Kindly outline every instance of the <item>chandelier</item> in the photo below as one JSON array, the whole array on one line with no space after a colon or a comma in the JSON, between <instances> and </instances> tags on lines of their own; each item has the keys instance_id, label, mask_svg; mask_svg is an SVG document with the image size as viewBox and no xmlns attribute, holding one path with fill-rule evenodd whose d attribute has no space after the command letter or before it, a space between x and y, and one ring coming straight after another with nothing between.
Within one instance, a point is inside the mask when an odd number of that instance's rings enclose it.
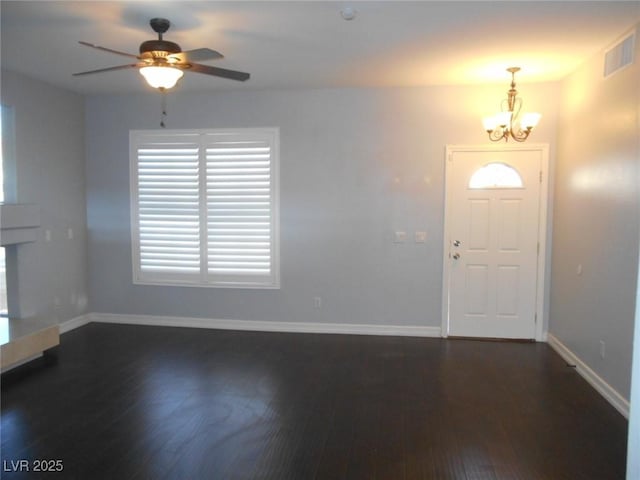
<instances>
[{"instance_id":1,"label":"chandelier","mask_svg":"<svg viewBox=\"0 0 640 480\"><path fill-rule=\"evenodd\" d=\"M522 106L522 99L517 97L517 93L515 81L515 73L519 71L521 67L511 67L506 70L512 74L511 88L507 93L508 97L501 102L501 111L492 117L485 117L483 120L484 127L488 134L491 141L499 141L503 139L507 141L511 138L518 142L524 142L541 118L541 114L537 113L523 113L521 119L519 117Z\"/></svg>"}]
</instances>

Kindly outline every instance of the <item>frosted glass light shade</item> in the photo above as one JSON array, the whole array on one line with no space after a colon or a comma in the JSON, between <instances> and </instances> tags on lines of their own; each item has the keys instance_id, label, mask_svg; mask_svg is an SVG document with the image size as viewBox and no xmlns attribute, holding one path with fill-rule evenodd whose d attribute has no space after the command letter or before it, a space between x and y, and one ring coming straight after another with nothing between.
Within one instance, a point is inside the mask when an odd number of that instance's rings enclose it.
<instances>
[{"instance_id":1,"label":"frosted glass light shade","mask_svg":"<svg viewBox=\"0 0 640 480\"><path fill-rule=\"evenodd\" d=\"M484 128L487 131L491 131L495 130L497 126L497 122L495 117L491 116L493 117L486 117L482 120Z\"/></svg>"},{"instance_id":2,"label":"frosted glass light shade","mask_svg":"<svg viewBox=\"0 0 640 480\"><path fill-rule=\"evenodd\" d=\"M525 113L520 123L523 128L534 128L538 123L541 117L541 114L531 112L533 113Z\"/></svg>"},{"instance_id":3,"label":"frosted glass light shade","mask_svg":"<svg viewBox=\"0 0 640 480\"><path fill-rule=\"evenodd\" d=\"M508 126L509 125L511 120L512 112L506 111L508 112L501 112L496 115L496 121L499 126L504 127Z\"/></svg>"},{"instance_id":4,"label":"frosted glass light shade","mask_svg":"<svg viewBox=\"0 0 640 480\"><path fill-rule=\"evenodd\" d=\"M149 66L140 68L140 73L151 87L156 88L163 88L168 89L174 87L179 79L184 75L183 71L177 68L168 66Z\"/></svg>"}]
</instances>

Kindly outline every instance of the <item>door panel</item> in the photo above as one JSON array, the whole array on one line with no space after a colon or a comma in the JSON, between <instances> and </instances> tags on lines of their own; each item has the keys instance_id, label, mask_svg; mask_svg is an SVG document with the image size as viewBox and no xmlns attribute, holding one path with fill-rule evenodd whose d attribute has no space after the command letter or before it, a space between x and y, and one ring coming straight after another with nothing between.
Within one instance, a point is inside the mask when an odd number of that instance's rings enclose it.
<instances>
[{"instance_id":1,"label":"door panel","mask_svg":"<svg viewBox=\"0 0 640 480\"><path fill-rule=\"evenodd\" d=\"M466 278L466 315L477 315L486 316L487 312L487 300L488 270L486 265L467 265Z\"/></svg>"},{"instance_id":2,"label":"door panel","mask_svg":"<svg viewBox=\"0 0 640 480\"><path fill-rule=\"evenodd\" d=\"M487 251L489 244L489 219L490 203L488 199L474 199L469 202L469 249L474 250Z\"/></svg>"},{"instance_id":3,"label":"door panel","mask_svg":"<svg viewBox=\"0 0 640 480\"><path fill-rule=\"evenodd\" d=\"M520 283L519 278L519 266L509 265L499 265L497 268L497 306L496 313L500 316L516 316L518 313L518 291L517 287Z\"/></svg>"},{"instance_id":4,"label":"door panel","mask_svg":"<svg viewBox=\"0 0 640 480\"><path fill-rule=\"evenodd\" d=\"M499 225L498 236L498 248L501 252L510 251L519 251L520 242L519 235L519 228L520 222L527 219L521 219L521 215L520 211L521 203L521 199L512 199L504 200L500 200L500 208L498 213L499 217L498 221Z\"/></svg>"},{"instance_id":5,"label":"door panel","mask_svg":"<svg viewBox=\"0 0 640 480\"><path fill-rule=\"evenodd\" d=\"M446 212L449 237L445 265L448 270L448 324L447 334L455 336L471 336L505 338L535 338L535 329L539 221L541 154L539 150L454 151L449 156L447 168L447 199ZM486 168L487 165L506 166L518 173L522 182L520 187L500 187L500 180L488 180L486 188L469 187L471 178L477 183L478 173L501 169Z\"/></svg>"}]
</instances>

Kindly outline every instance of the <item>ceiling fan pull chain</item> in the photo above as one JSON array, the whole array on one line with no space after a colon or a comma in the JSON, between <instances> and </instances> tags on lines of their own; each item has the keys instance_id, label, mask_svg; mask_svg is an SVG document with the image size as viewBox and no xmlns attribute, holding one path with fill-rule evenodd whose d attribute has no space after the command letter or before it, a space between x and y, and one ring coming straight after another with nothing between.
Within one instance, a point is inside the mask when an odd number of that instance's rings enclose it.
<instances>
[{"instance_id":1,"label":"ceiling fan pull chain","mask_svg":"<svg viewBox=\"0 0 640 480\"><path fill-rule=\"evenodd\" d=\"M161 128L165 128L166 126L164 121L167 115L166 108L166 89L162 88L159 88L159 89L161 93L161 117L160 126Z\"/></svg>"}]
</instances>

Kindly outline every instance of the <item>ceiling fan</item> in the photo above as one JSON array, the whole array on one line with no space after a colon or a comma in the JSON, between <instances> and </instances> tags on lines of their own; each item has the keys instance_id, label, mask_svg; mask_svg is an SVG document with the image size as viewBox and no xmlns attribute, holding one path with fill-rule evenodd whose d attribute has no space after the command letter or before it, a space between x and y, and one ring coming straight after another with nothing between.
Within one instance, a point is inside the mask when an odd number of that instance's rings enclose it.
<instances>
[{"instance_id":1,"label":"ceiling fan","mask_svg":"<svg viewBox=\"0 0 640 480\"><path fill-rule=\"evenodd\" d=\"M128 57L138 59L135 63L76 73L72 75L78 76L132 68L137 68L150 86L164 90L173 87L182 76L184 71L188 71L245 82L250 77L249 73L231 70L200 64L195 62L223 58L223 55L216 51L206 48L183 51L178 44L163 39L163 35L171 25L168 19L160 18L154 18L150 20L150 27L158 34L158 39L144 41L139 48L139 55L131 54L81 41L78 43L92 48Z\"/></svg>"}]
</instances>

